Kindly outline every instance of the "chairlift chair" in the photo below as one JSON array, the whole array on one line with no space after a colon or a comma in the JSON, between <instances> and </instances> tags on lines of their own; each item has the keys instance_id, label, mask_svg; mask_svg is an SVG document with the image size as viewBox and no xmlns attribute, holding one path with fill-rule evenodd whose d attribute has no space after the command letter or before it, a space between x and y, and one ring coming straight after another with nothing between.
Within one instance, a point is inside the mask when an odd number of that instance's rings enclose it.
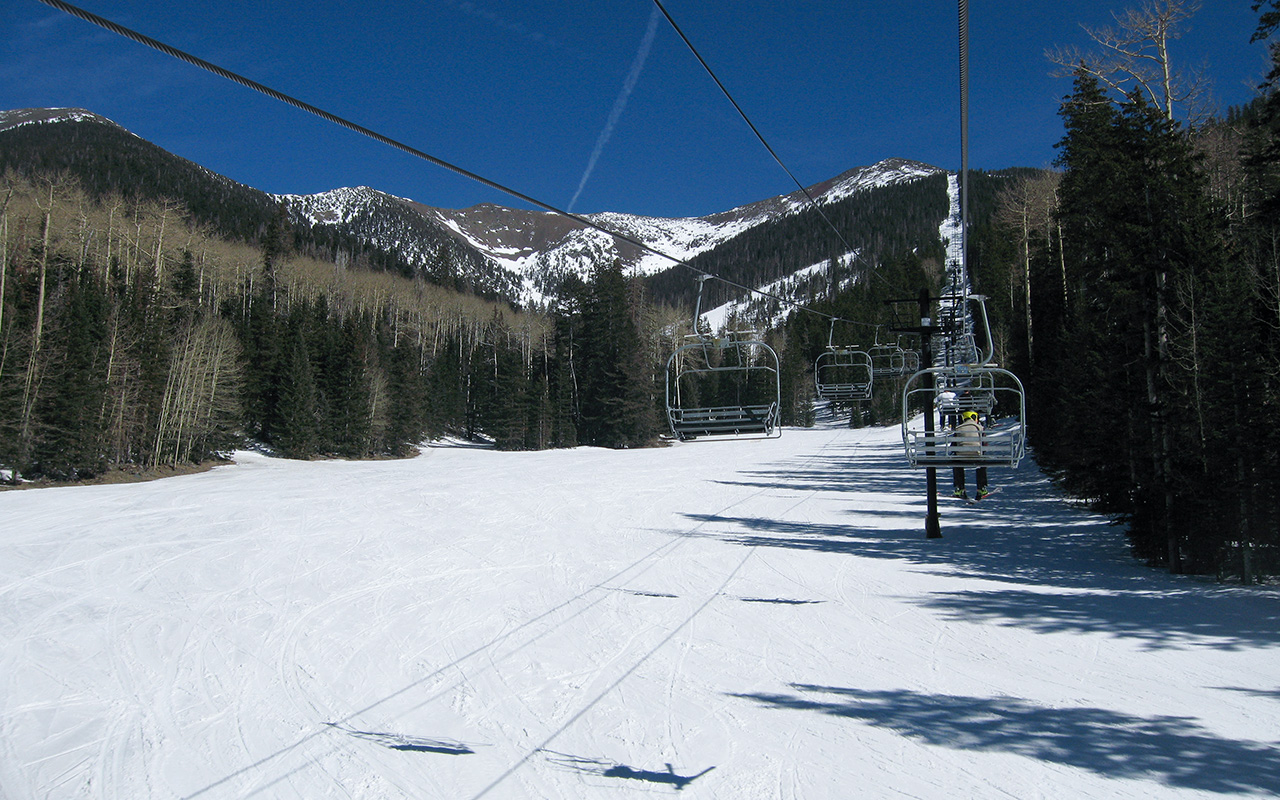
<instances>
[{"instance_id":1,"label":"chairlift chair","mask_svg":"<svg viewBox=\"0 0 1280 800\"><path fill-rule=\"evenodd\" d=\"M901 374L906 375L912 374L920 369L920 351L913 349L905 349L903 352L903 370Z\"/></svg>"},{"instance_id":2,"label":"chairlift chair","mask_svg":"<svg viewBox=\"0 0 1280 800\"><path fill-rule=\"evenodd\" d=\"M698 332L704 282L711 276L701 275L694 317L694 334L685 337L685 343L674 351L667 361L665 401L669 426L677 439L686 440L703 437L774 438L782 435L779 423L781 402L780 365L776 352L751 331L734 331L718 337Z\"/></svg>"},{"instance_id":3,"label":"chairlift chair","mask_svg":"<svg viewBox=\"0 0 1280 800\"><path fill-rule=\"evenodd\" d=\"M861 350L829 346L827 350L819 355L815 364L815 384L819 398L834 402L848 402L866 400L872 397L873 375L872 360L868 353Z\"/></svg>"},{"instance_id":4,"label":"chairlift chair","mask_svg":"<svg viewBox=\"0 0 1280 800\"><path fill-rule=\"evenodd\" d=\"M1026 430L1025 392L1020 381L1012 372L989 365L970 366L958 373L955 368L935 367L916 372L905 384L902 397L903 420L902 425L904 447L909 464L914 467L1016 467L1025 454ZM956 405L942 414L973 410L990 415L995 412L999 417L980 432L978 438L958 437L945 425L939 425L937 430L925 430L924 416L933 414L936 394L948 387L964 386L958 379L970 386L989 396L991 405L984 410ZM913 409L924 409L924 415L913 416Z\"/></svg>"},{"instance_id":5,"label":"chairlift chair","mask_svg":"<svg viewBox=\"0 0 1280 800\"><path fill-rule=\"evenodd\" d=\"M738 437L775 438L781 435L779 420L781 401L780 375L778 355L770 346L754 337L754 331L739 331L720 337L693 335L669 357L666 372L666 400L668 420L673 434L682 441L700 437Z\"/></svg>"},{"instance_id":6,"label":"chairlift chair","mask_svg":"<svg viewBox=\"0 0 1280 800\"><path fill-rule=\"evenodd\" d=\"M874 376L872 360L868 353L855 347L836 346L833 342L835 325L839 318L831 318L827 350L819 355L815 363L815 388L819 398L834 402L850 402L871 399Z\"/></svg>"},{"instance_id":7,"label":"chairlift chair","mask_svg":"<svg viewBox=\"0 0 1280 800\"><path fill-rule=\"evenodd\" d=\"M940 412L957 416L965 411L974 411L982 415L990 415L996 405L995 378L990 365L981 368L971 364L959 364L948 368L942 368L942 373L936 378Z\"/></svg>"},{"instance_id":8,"label":"chairlift chair","mask_svg":"<svg viewBox=\"0 0 1280 800\"><path fill-rule=\"evenodd\" d=\"M895 377L904 374L906 361L905 351L897 344L877 344L867 350L872 363L872 369L874 377Z\"/></svg>"}]
</instances>

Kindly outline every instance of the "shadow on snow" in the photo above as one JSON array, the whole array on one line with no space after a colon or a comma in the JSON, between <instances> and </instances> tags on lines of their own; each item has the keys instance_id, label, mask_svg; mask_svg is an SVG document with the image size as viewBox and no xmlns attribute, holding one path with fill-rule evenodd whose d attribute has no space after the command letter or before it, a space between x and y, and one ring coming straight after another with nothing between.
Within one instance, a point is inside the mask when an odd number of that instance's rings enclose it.
<instances>
[{"instance_id":1,"label":"shadow on snow","mask_svg":"<svg viewBox=\"0 0 1280 800\"><path fill-rule=\"evenodd\" d=\"M474 754L475 750L465 743L455 741L431 739L387 732L362 731L336 723L324 723L351 736L378 744L392 750L412 752L420 752L450 755L463 755Z\"/></svg>"},{"instance_id":2,"label":"shadow on snow","mask_svg":"<svg viewBox=\"0 0 1280 800\"><path fill-rule=\"evenodd\" d=\"M1131 558L1121 533L1104 520L1068 504L1029 458L1017 469L990 469L990 479L1000 493L973 506L945 497L939 500L943 538L930 540L924 537L925 471L907 467L900 448L866 444L784 460L774 468L740 473L746 479L721 482L791 492L832 493L847 500L850 524L794 522L778 518L686 513L698 528L683 534L755 547L785 548L911 562L950 576L971 577L1029 587L1003 590L943 592L917 601L960 620L1021 626L1040 632L1097 632L1138 639L1150 647L1207 646L1223 649L1280 644L1280 610L1272 594L1220 586L1150 569ZM938 470L939 494L950 493L950 470Z\"/></svg>"},{"instance_id":3,"label":"shadow on snow","mask_svg":"<svg viewBox=\"0 0 1280 800\"><path fill-rule=\"evenodd\" d=\"M965 750L1005 752L1085 770L1111 778L1156 779L1168 786L1223 793L1257 792L1280 793L1280 763L1273 744L1219 738L1186 718L1166 716L1146 718L1095 708L1052 708L1009 697L981 698L899 691L867 691L851 688L791 684L799 694L731 694L775 708L812 711L855 720L931 744Z\"/></svg>"},{"instance_id":4,"label":"shadow on snow","mask_svg":"<svg viewBox=\"0 0 1280 800\"><path fill-rule=\"evenodd\" d=\"M677 791L682 790L695 780L712 771L715 767L709 767L696 774L684 776L677 774L672 764L667 763L664 771L636 769L627 765L551 751L546 751L550 762L571 771L611 778L618 778L674 786Z\"/></svg>"}]
</instances>

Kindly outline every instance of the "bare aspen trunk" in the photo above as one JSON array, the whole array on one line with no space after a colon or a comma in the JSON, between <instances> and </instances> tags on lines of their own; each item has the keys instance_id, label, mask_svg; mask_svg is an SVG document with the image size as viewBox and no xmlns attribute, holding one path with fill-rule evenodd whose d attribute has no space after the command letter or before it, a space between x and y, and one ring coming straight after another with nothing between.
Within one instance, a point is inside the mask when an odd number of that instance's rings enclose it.
<instances>
[{"instance_id":1,"label":"bare aspen trunk","mask_svg":"<svg viewBox=\"0 0 1280 800\"><path fill-rule=\"evenodd\" d=\"M4 335L3 317L6 282L8 242L8 218L7 209L13 193L12 187L9 187L3 204L0 208L0 340L5 341L5 351L7 355L7 339ZM0 378L3 378L5 357L0 356Z\"/></svg>"},{"instance_id":2,"label":"bare aspen trunk","mask_svg":"<svg viewBox=\"0 0 1280 800\"><path fill-rule=\"evenodd\" d=\"M114 202L109 208L106 236L106 255L103 268L109 271L111 267L112 252L114 241L114 217L118 207Z\"/></svg>"},{"instance_id":3,"label":"bare aspen trunk","mask_svg":"<svg viewBox=\"0 0 1280 800\"><path fill-rule=\"evenodd\" d=\"M1031 307L1030 240L1031 231L1029 202L1023 206L1024 212L1021 218L1021 250L1023 274L1025 313L1025 334L1028 359L1028 364L1033 363L1033 341Z\"/></svg>"},{"instance_id":4,"label":"bare aspen trunk","mask_svg":"<svg viewBox=\"0 0 1280 800\"><path fill-rule=\"evenodd\" d=\"M1179 546L1173 521L1173 493L1171 483L1171 446L1170 435L1160 392L1160 385L1163 380L1163 366L1167 353L1167 311L1165 307L1164 286L1167 275L1163 271L1156 273L1154 294L1150 301L1154 306L1151 316L1143 321L1144 354L1147 396L1149 411L1153 477L1160 492L1163 509L1161 524L1165 534L1170 573L1177 574L1182 572Z\"/></svg>"},{"instance_id":5,"label":"bare aspen trunk","mask_svg":"<svg viewBox=\"0 0 1280 800\"><path fill-rule=\"evenodd\" d=\"M49 186L48 208L44 208L42 231L42 247L39 268L39 284L37 302L37 311L32 343L24 384L21 424L21 438L25 446L30 440L32 415L40 382L37 377L43 329L43 322L47 289L47 274L49 239L54 193L54 184L50 181Z\"/></svg>"},{"instance_id":6,"label":"bare aspen trunk","mask_svg":"<svg viewBox=\"0 0 1280 800\"><path fill-rule=\"evenodd\" d=\"M40 348L43 329L43 322L47 285L47 276L49 241L53 204L54 188L51 182L49 188L48 208L44 210L42 226L42 244L39 268L39 284L37 306L37 314L32 352L33 356Z\"/></svg>"}]
</instances>

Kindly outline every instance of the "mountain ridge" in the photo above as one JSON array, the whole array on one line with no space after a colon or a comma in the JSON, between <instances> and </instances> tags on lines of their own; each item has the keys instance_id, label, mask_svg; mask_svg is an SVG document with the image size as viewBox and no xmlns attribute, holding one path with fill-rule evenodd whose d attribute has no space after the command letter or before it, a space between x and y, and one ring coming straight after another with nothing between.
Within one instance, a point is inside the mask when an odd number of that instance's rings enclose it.
<instances>
[{"instance_id":1,"label":"mountain ridge","mask_svg":"<svg viewBox=\"0 0 1280 800\"><path fill-rule=\"evenodd\" d=\"M572 219L552 212L515 209L487 202L463 209L447 209L404 198L393 198L437 225L444 231L489 260L498 272L520 279L523 303L545 303L572 273L583 278L592 262L619 259L624 269L647 277L697 256L757 226L809 208L809 198L800 190L701 217L658 217L617 212L601 212L582 216L594 224L637 240L671 257L667 259ZM836 203L862 191L944 173L942 169L906 159L891 158L866 167L857 167L805 189L818 205ZM311 195L280 195L313 224L352 223L358 215L351 204L382 202L393 196L368 187L335 189Z\"/></svg>"},{"instance_id":2,"label":"mountain ridge","mask_svg":"<svg viewBox=\"0 0 1280 800\"><path fill-rule=\"evenodd\" d=\"M798 190L701 217L657 217L606 211L582 216L594 224L642 242L669 258L644 250L564 215L484 203L463 209L449 209L395 196L369 186L341 187L311 195L266 193L221 175L146 141L104 116L79 108L14 109L0 112L0 156L8 143L22 137L27 159L43 167L69 163L82 173L100 168L92 155L41 152L38 131L49 134L49 148L82 138L65 130L92 130L83 126L107 126L115 137L105 139L102 148L131 148L136 161L160 163L153 171L173 178L169 187L162 179L140 190L158 195L170 191L188 204L194 215L220 219L230 198L249 209L239 214L251 218L231 227L236 237L250 240L265 227L265 215L281 202L286 202L295 228L309 231L313 250L344 265L372 252L374 266L526 306L548 306L570 277L585 277L593 264L618 261L627 272L649 277L691 260L751 231L813 208L808 196ZM818 206L830 206L864 192L945 173L940 168L902 158L890 158L868 166L856 167L805 189ZM106 184L116 191L127 177L112 174ZM200 180L212 182L215 191L199 188Z\"/></svg>"}]
</instances>

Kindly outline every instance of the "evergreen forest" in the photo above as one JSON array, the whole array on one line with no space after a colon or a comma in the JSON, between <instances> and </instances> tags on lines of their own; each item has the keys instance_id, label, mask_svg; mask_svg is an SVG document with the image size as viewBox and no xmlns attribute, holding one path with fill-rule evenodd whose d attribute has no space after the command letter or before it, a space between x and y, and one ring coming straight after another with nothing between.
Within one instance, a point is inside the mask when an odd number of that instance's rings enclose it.
<instances>
[{"instance_id":1,"label":"evergreen forest","mask_svg":"<svg viewBox=\"0 0 1280 800\"><path fill-rule=\"evenodd\" d=\"M1138 84L1120 93L1085 62L1074 68L1072 89L1059 109L1064 128L1055 171L1017 174L996 192L974 191L990 214L970 232L968 258L974 287L989 297L997 356L1021 376L1028 392L1029 435L1038 462L1073 495L1125 525L1135 556L1172 571L1253 580L1280 573L1280 447L1268 444L1280 398L1280 97L1280 49L1271 44L1272 72L1251 105L1187 123L1152 98L1171 97ZM1268 40L1280 23L1280 5L1271 0L1254 38Z\"/></svg>"}]
</instances>

